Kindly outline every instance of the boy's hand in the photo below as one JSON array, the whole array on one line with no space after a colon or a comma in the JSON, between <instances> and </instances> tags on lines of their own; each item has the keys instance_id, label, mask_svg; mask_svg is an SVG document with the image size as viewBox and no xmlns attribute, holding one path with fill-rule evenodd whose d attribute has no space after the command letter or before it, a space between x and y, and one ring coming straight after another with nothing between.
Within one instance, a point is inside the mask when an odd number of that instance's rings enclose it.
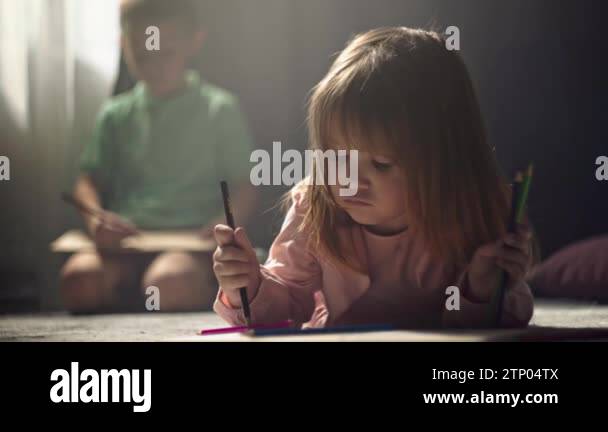
<instances>
[{"instance_id":1,"label":"boy's hand","mask_svg":"<svg viewBox=\"0 0 608 432\"><path fill-rule=\"evenodd\" d=\"M203 240L214 240L215 236L215 227L219 224L223 224L223 218L219 218L215 220L214 220L201 228L199 232L199 237Z\"/></svg>"},{"instance_id":2,"label":"boy's hand","mask_svg":"<svg viewBox=\"0 0 608 432\"><path fill-rule=\"evenodd\" d=\"M532 232L529 226L519 224L515 234L506 234L500 241L482 246L476 251L471 263L468 276L470 294L478 301L488 303L497 287L499 280L498 276L501 269L507 272L508 276L507 290L514 287L523 281L532 264L531 247Z\"/></svg>"},{"instance_id":3,"label":"boy's hand","mask_svg":"<svg viewBox=\"0 0 608 432\"><path fill-rule=\"evenodd\" d=\"M210 240L214 239L215 235L214 234L214 227L207 226L203 228L199 231L199 235L202 240Z\"/></svg>"},{"instance_id":4,"label":"boy's hand","mask_svg":"<svg viewBox=\"0 0 608 432\"><path fill-rule=\"evenodd\" d=\"M200 229L199 233L199 237L203 240L214 240L215 234L215 227L218 225L225 225L225 216L223 212L222 214L213 219Z\"/></svg>"},{"instance_id":5,"label":"boy's hand","mask_svg":"<svg viewBox=\"0 0 608 432\"><path fill-rule=\"evenodd\" d=\"M135 226L115 213L103 210L99 217L89 219L87 222L91 235L96 245L101 248L109 248L118 247L123 239L130 236L140 234Z\"/></svg>"},{"instance_id":6,"label":"boy's hand","mask_svg":"<svg viewBox=\"0 0 608 432\"><path fill-rule=\"evenodd\" d=\"M214 263L213 268L221 289L227 297L230 304L236 307L241 307L239 288L246 287L249 300L254 298L257 293L261 280L260 266L255 251L250 242L244 229L240 227L234 230L227 226L221 224L215 226L214 233L218 246L213 256Z\"/></svg>"}]
</instances>

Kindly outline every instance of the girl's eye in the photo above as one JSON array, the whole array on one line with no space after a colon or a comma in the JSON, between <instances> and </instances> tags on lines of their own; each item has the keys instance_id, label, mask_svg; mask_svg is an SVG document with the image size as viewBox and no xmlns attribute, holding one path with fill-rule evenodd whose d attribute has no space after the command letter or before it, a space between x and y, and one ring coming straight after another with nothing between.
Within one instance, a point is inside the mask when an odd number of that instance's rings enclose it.
<instances>
[{"instance_id":1,"label":"girl's eye","mask_svg":"<svg viewBox=\"0 0 608 432\"><path fill-rule=\"evenodd\" d=\"M375 168L379 171L380 171L384 172L389 170L393 165L390 163L385 162L381 162L374 160L372 162Z\"/></svg>"}]
</instances>

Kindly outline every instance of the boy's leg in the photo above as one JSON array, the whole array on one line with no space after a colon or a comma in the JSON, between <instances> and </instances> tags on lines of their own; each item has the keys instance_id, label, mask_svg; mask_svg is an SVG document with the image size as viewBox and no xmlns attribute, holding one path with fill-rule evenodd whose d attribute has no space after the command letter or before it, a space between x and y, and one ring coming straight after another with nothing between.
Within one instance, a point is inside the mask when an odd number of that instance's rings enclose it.
<instances>
[{"instance_id":1,"label":"boy's leg","mask_svg":"<svg viewBox=\"0 0 608 432\"><path fill-rule=\"evenodd\" d=\"M166 252L155 258L146 271L142 279L142 289L144 293L146 288L152 286L158 287L160 294L160 311L170 312L204 310L210 309L217 293L217 287L212 270L212 260L210 254L195 254L183 252Z\"/></svg>"},{"instance_id":2,"label":"boy's leg","mask_svg":"<svg viewBox=\"0 0 608 432\"><path fill-rule=\"evenodd\" d=\"M124 285L137 286L137 273L134 268L132 260L124 256L103 256L95 251L78 253L70 257L61 270L60 281L60 287L64 305L69 312L84 313L99 311L115 305L118 298L118 287Z\"/></svg>"}]
</instances>

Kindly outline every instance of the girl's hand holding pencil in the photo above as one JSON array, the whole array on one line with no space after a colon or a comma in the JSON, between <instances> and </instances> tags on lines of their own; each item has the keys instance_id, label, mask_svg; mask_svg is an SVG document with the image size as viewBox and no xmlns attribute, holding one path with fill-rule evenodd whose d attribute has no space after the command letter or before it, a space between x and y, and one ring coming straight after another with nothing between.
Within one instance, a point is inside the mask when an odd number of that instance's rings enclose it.
<instances>
[{"instance_id":1,"label":"girl's hand holding pencil","mask_svg":"<svg viewBox=\"0 0 608 432\"><path fill-rule=\"evenodd\" d=\"M531 252L532 232L528 224L519 224L515 233L509 233L497 242L484 245L478 248L472 259L468 274L469 292L474 299L481 302L489 302L496 289L496 285L501 269L508 273L508 281L507 290L522 282L530 269L532 261Z\"/></svg>"},{"instance_id":2,"label":"girl's hand holding pencil","mask_svg":"<svg viewBox=\"0 0 608 432\"><path fill-rule=\"evenodd\" d=\"M261 278L259 262L255 251L244 229L240 227L235 230L226 225L220 224L215 227L214 235L218 246L213 256L214 264L213 268L221 289L233 307L242 307L239 288L247 287L247 297L252 300L257 293Z\"/></svg>"}]
</instances>

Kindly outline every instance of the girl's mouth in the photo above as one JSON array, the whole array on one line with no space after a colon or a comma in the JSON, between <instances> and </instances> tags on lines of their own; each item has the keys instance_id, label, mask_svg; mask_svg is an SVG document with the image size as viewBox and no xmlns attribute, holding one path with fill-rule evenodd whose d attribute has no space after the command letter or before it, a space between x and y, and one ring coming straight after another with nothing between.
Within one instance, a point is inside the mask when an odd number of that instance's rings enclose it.
<instances>
[{"instance_id":1,"label":"girl's mouth","mask_svg":"<svg viewBox=\"0 0 608 432\"><path fill-rule=\"evenodd\" d=\"M348 197L346 198L342 198L343 201L347 204L361 206L372 206L372 204L368 201L353 197Z\"/></svg>"}]
</instances>

